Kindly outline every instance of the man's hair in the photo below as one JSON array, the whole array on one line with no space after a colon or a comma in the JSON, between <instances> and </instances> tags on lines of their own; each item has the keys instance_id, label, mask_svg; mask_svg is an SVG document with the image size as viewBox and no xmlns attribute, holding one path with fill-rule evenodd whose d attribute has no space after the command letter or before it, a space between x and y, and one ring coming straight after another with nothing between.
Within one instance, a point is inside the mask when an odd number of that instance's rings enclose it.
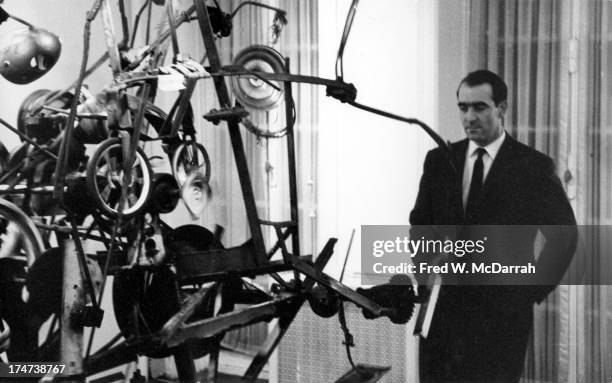
<instances>
[{"instance_id":1,"label":"man's hair","mask_svg":"<svg viewBox=\"0 0 612 383\"><path fill-rule=\"evenodd\" d=\"M492 99L497 106L501 102L507 100L507 85L501 77L490 71L485 69L481 69L469 73L460 83L457 89L457 97L459 92L459 89L464 83L470 87L473 87L484 84L489 84L492 89Z\"/></svg>"}]
</instances>

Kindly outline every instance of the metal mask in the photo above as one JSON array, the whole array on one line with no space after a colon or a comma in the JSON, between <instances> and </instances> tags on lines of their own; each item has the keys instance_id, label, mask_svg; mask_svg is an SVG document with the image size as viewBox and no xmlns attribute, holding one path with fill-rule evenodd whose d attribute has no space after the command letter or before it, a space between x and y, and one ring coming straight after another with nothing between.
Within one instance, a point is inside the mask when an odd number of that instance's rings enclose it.
<instances>
[{"instance_id":1,"label":"metal mask","mask_svg":"<svg viewBox=\"0 0 612 383\"><path fill-rule=\"evenodd\" d=\"M11 43L0 50L0 74L9 81L18 84L27 84L39 78L49 71L55 64L59 58L61 51L61 42L57 36L45 30L36 28L30 28L15 32L11 38Z\"/></svg>"}]
</instances>

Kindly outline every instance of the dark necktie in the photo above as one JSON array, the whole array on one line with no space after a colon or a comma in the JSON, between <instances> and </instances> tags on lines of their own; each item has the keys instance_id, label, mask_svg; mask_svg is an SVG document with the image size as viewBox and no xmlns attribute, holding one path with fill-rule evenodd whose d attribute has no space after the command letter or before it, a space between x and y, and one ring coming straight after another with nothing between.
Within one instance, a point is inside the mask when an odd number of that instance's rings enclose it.
<instances>
[{"instance_id":1,"label":"dark necktie","mask_svg":"<svg viewBox=\"0 0 612 383\"><path fill-rule=\"evenodd\" d=\"M477 158L474 164L470 186L466 205L465 214L467 220L471 221L475 214L480 196L481 191L483 183L484 169L483 156L486 152L486 150L482 148L477 148L476 150Z\"/></svg>"}]
</instances>

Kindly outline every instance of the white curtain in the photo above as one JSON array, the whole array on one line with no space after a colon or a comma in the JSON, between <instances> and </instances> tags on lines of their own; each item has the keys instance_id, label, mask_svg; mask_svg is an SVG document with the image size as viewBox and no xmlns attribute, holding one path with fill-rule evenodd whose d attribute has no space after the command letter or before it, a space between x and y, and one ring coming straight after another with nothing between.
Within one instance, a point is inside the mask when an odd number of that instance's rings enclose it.
<instances>
[{"instance_id":1,"label":"white curtain","mask_svg":"<svg viewBox=\"0 0 612 383\"><path fill-rule=\"evenodd\" d=\"M609 225L612 220L610 190L612 178L610 149L611 109L612 88L608 79L612 61L609 32L611 24L610 2L605 0L580 1L576 0L470 0L469 69L488 68L499 73L509 85L509 109L507 114L506 129L519 140L553 157L556 161L558 174L563 182L581 225ZM606 285L589 285L559 286L544 303L535 307L534 331L527 357L524 382L608 382L612 377L612 323L609 318L612 310L612 291ZM580 261L587 270L604 272L610 268L610 239L584 238L590 249Z\"/></svg>"},{"instance_id":2,"label":"white curtain","mask_svg":"<svg viewBox=\"0 0 612 383\"><path fill-rule=\"evenodd\" d=\"M248 6L243 8L233 20L233 31L231 36L217 41L222 63L228 66L241 50L252 45L268 45L290 59L292 73L317 75L317 1L259 1L286 10L288 22L277 42L274 42L271 26L275 15L274 11ZM212 230L215 224L221 225L225 230L222 242L227 247L239 245L250 237L242 195L228 131L225 122L216 126L206 121L200 116L219 106L212 80L201 80L192 98L198 140L205 146L211 158L213 199L199 223ZM290 219L286 138L276 139L260 139L243 128L242 133L259 216L264 220L286 221ZM295 84L292 89L296 103L297 121L294 128L297 160L297 179L299 207L301 254L311 254L314 229L305 207L313 205L315 193L309 181L314 179L316 150L315 124L318 118L317 101L318 92L314 86ZM225 344L249 352L262 342L267 333L265 323L230 332L225 339ZM205 54L197 20L181 27L178 36L180 52L198 60ZM252 111L251 117L254 121L278 126L284 123L284 105L270 112ZM172 227L191 223L184 209L180 207L168 219ZM166 93L160 92L155 102L168 111L176 97L176 93ZM236 0L220 0L220 5L228 14L241 3ZM190 0L175 0L174 5L176 13L186 9L194 3ZM276 234L264 226L264 237L269 247L276 239ZM165 11L162 7L155 7L152 19L155 26L163 16ZM136 13L142 3L132 4L132 15ZM161 150L153 146L152 151ZM172 57L170 48L168 59Z\"/></svg>"}]
</instances>

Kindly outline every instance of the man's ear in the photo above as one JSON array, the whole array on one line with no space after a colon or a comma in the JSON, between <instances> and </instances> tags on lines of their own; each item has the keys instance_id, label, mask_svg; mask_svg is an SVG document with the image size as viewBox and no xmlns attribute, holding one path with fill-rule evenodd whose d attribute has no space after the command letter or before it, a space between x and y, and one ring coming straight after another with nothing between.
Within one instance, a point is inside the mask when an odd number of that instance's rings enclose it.
<instances>
[{"instance_id":1,"label":"man's ear","mask_svg":"<svg viewBox=\"0 0 612 383\"><path fill-rule=\"evenodd\" d=\"M499 117L504 117L505 113L506 113L507 107L508 104L506 100L502 100L497 106L501 113L501 116Z\"/></svg>"}]
</instances>

